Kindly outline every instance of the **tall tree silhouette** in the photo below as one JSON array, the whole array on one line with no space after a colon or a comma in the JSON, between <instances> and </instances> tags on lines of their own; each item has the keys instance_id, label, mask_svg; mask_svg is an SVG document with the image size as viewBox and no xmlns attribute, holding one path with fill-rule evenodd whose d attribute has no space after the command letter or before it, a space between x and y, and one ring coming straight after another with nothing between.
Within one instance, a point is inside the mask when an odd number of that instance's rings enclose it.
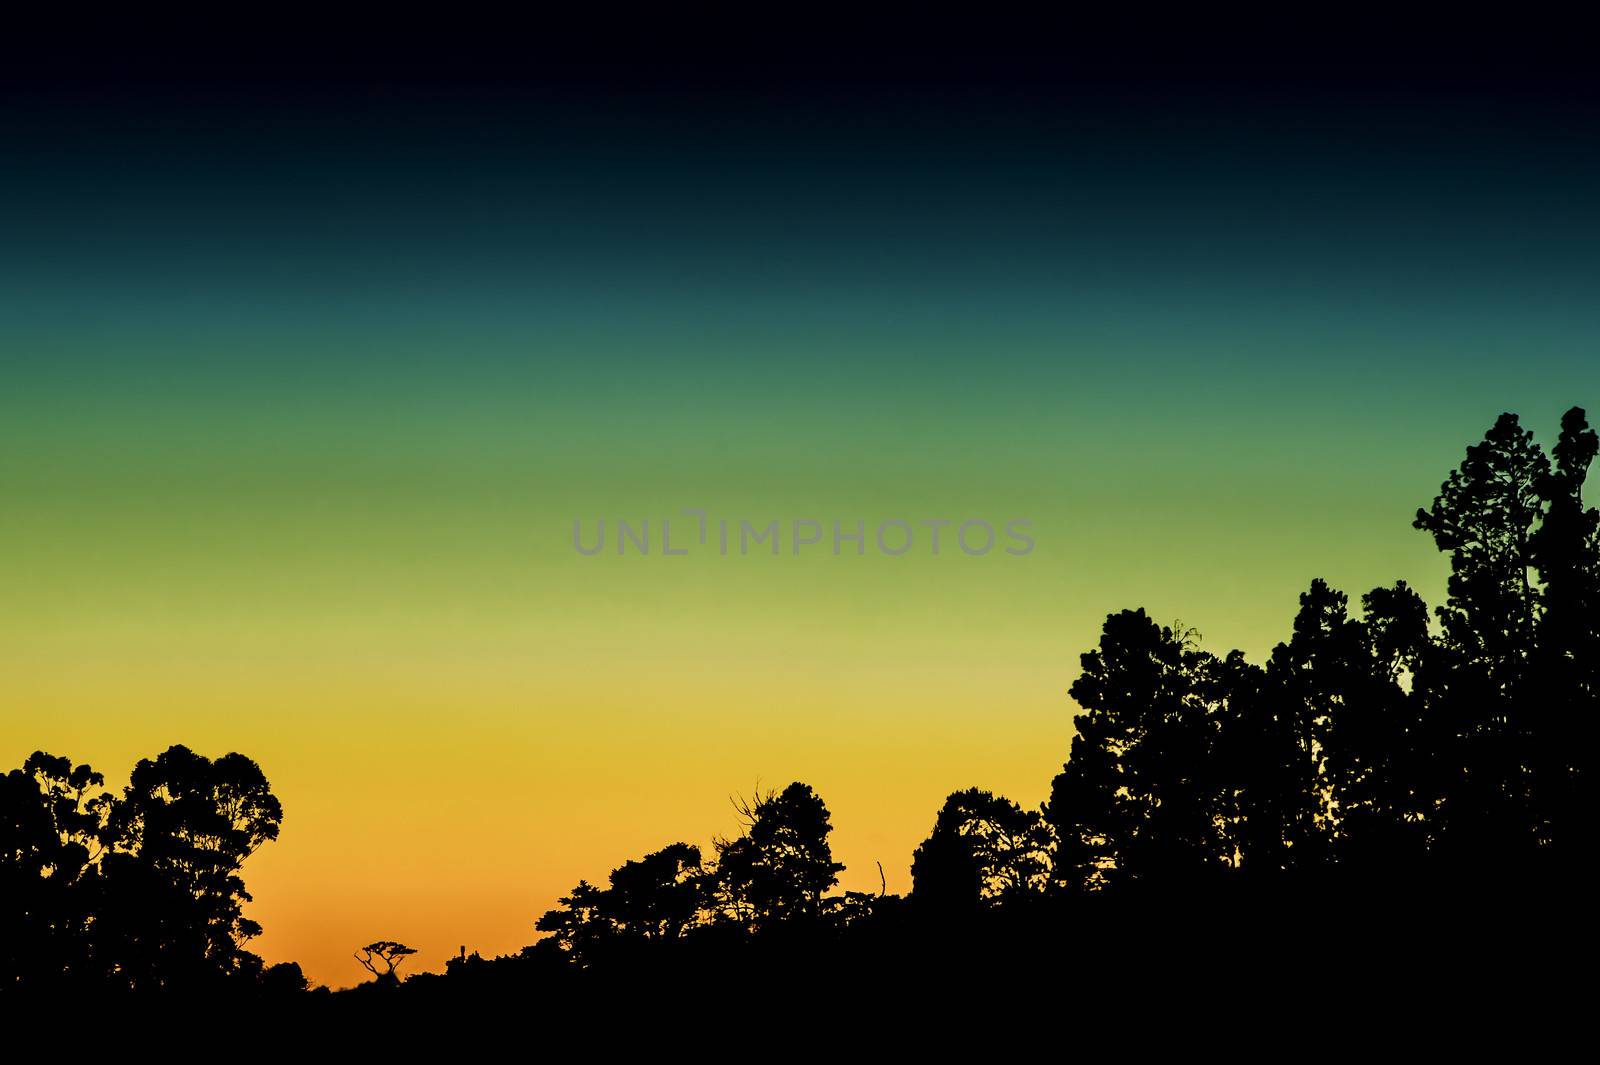
<instances>
[{"instance_id":1,"label":"tall tree silhouette","mask_svg":"<svg viewBox=\"0 0 1600 1065\"><path fill-rule=\"evenodd\" d=\"M1430 509L1418 511L1414 524L1428 533L1451 560L1447 602L1436 611L1443 626L1448 670L1431 696L1450 723L1443 756L1461 771L1449 784L1441 808L1443 846L1459 860L1475 862L1492 853L1512 862L1523 859L1539 841L1531 763L1537 714L1530 711L1532 654L1543 605L1533 548L1546 502L1540 491L1550 485L1550 461L1513 414L1503 414L1445 482Z\"/></svg>"},{"instance_id":2,"label":"tall tree silhouette","mask_svg":"<svg viewBox=\"0 0 1600 1065\"><path fill-rule=\"evenodd\" d=\"M715 919L758 931L782 922L814 918L821 914L823 894L836 884L843 866L833 860L828 837L832 830L829 813L822 799L807 785L795 782L779 793L767 793L738 807L747 824L740 837L716 840L717 864L710 886Z\"/></svg>"},{"instance_id":3,"label":"tall tree silhouette","mask_svg":"<svg viewBox=\"0 0 1600 1065\"><path fill-rule=\"evenodd\" d=\"M912 862L913 902L949 911L971 911L985 904L997 904L1043 890L1050 879L1052 835L1040 812L1026 810L1010 800L973 787L950 795L941 809L929 838L915 851Z\"/></svg>"},{"instance_id":4,"label":"tall tree silhouette","mask_svg":"<svg viewBox=\"0 0 1600 1065\"><path fill-rule=\"evenodd\" d=\"M1595 723L1600 714L1600 512L1585 506L1582 493L1587 472L1600 447L1600 441L1581 408L1572 408L1563 417L1559 439L1553 451L1553 468L1540 487L1547 511L1533 541L1533 555L1544 589L1544 611L1538 626L1538 650L1532 670L1537 685L1530 694L1538 738L1531 751L1536 784L1535 815L1542 843L1580 845L1595 812L1592 790L1593 752L1597 741Z\"/></svg>"},{"instance_id":5,"label":"tall tree silhouette","mask_svg":"<svg viewBox=\"0 0 1600 1065\"><path fill-rule=\"evenodd\" d=\"M1347 637L1329 650L1342 656L1331 670L1335 699L1321 738L1335 851L1339 861L1371 871L1385 870L1393 874L1416 869L1426 849L1433 845L1443 766L1436 756L1442 722L1427 707L1438 656L1428 631L1426 603L1402 581L1391 588L1375 589L1363 597L1364 618L1347 626Z\"/></svg>"},{"instance_id":6,"label":"tall tree silhouette","mask_svg":"<svg viewBox=\"0 0 1600 1065\"><path fill-rule=\"evenodd\" d=\"M235 752L213 761L180 745L136 765L124 794L111 811L108 827L114 846L103 862L107 960L135 983L164 983L168 975L182 972L186 978L260 970L260 960L244 949L244 943L261 931L257 924L243 915L242 905L250 900L241 875L242 863L262 844L278 837L283 811L256 762Z\"/></svg>"},{"instance_id":7,"label":"tall tree silhouette","mask_svg":"<svg viewBox=\"0 0 1600 1065\"><path fill-rule=\"evenodd\" d=\"M611 873L609 890L602 901L601 912L621 933L636 935L646 939L672 939L680 936L697 921L704 891L700 848L684 843L675 843L635 861L629 861Z\"/></svg>"},{"instance_id":8,"label":"tall tree silhouette","mask_svg":"<svg viewBox=\"0 0 1600 1065\"><path fill-rule=\"evenodd\" d=\"M1083 672L1069 691L1085 712L1075 718L1077 731L1068 763L1054 781L1045 813L1059 836L1056 881L1072 889L1140 879L1175 883L1205 876L1231 863L1232 849L1225 834L1227 804L1215 757L1222 721L1208 695L1207 677L1216 673L1217 659L1195 647L1192 633L1156 625L1141 609L1109 615L1098 648L1082 656Z\"/></svg>"},{"instance_id":9,"label":"tall tree silhouette","mask_svg":"<svg viewBox=\"0 0 1600 1065\"><path fill-rule=\"evenodd\" d=\"M1283 763L1284 800L1280 810L1284 862L1302 868L1323 863L1331 846L1332 830L1325 759L1332 718L1342 713L1350 699L1361 695L1364 655L1361 626L1349 617L1347 597L1318 578L1300 598L1290 640L1275 646L1267 666L1268 689L1275 702L1277 747L1269 756Z\"/></svg>"},{"instance_id":10,"label":"tall tree silhouette","mask_svg":"<svg viewBox=\"0 0 1600 1065\"><path fill-rule=\"evenodd\" d=\"M69 759L35 752L19 767L0 777L0 898L8 900L0 914L0 985L40 985L81 978L90 972L89 935L96 860L104 848L104 828L113 797L103 790L104 777L86 765L73 765Z\"/></svg>"},{"instance_id":11,"label":"tall tree silhouette","mask_svg":"<svg viewBox=\"0 0 1600 1065\"><path fill-rule=\"evenodd\" d=\"M1267 670L1247 660L1241 651L1233 651L1223 658L1211 662L1200 678L1199 693L1219 722L1210 771L1216 781L1217 809L1223 832L1224 862L1256 880L1272 880L1294 866L1297 856L1291 852L1291 842L1306 813L1305 786L1308 773L1293 716L1284 714L1285 699L1269 684Z\"/></svg>"},{"instance_id":12,"label":"tall tree silhouette","mask_svg":"<svg viewBox=\"0 0 1600 1065\"><path fill-rule=\"evenodd\" d=\"M7 901L2 915L0 958L6 981L21 986L68 979L82 984L140 989L194 989L236 976L252 982L263 975L261 961L242 946L260 928L242 915L242 904L249 900L240 872L244 859L279 832L283 810L256 763L236 753L212 761L176 745L153 760L140 761L121 797L103 791L103 777L89 767L38 751L0 780L0 892ZM286 969L274 975L273 987L294 984Z\"/></svg>"}]
</instances>

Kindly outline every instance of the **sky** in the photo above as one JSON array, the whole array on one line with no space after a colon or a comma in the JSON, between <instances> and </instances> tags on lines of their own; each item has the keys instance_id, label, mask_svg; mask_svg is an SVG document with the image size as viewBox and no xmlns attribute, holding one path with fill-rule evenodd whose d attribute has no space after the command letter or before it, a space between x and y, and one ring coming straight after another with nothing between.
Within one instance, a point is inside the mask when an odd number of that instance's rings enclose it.
<instances>
[{"instance_id":1,"label":"sky","mask_svg":"<svg viewBox=\"0 0 1600 1065\"><path fill-rule=\"evenodd\" d=\"M1000 39L851 44L820 33L729 54L722 36L662 58L639 36L469 54L423 35L314 41L289 65L272 35L200 51L183 35L143 52L107 43L33 52L5 76L0 213L0 764L42 749L100 767L112 783L171 744L256 758L286 807L282 836L246 864L260 954L338 987L363 976L350 951L380 937L408 942L431 969L460 949L508 953L534 940L533 921L574 884L678 839L703 845L740 827L729 797L802 779L829 803L845 889L907 891L910 856L948 792L977 785L1036 806L1068 753L1074 709L1066 691L1108 612L1136 606L1259 659L1288 631L1299 593L1318 576L1353 595L1404 578L1438 602L1446 566L1410 519L1501 410L1514 410L1549 443L1565 408L1598 399L1600 172L1593 92L1538 55L1486 52L1430 63L1399 42L1354 75L1333 45L1296 52L1122 36L1055 49ZM662 522L691 541L689 507L732 522L819 521L824 544L773 554L579 554L572 524ZM1031 553L878 552L870 531L885 520L1030 521ZM868 527L866 554L830 550L833 521Z\"/></svg>"}]
</instances>

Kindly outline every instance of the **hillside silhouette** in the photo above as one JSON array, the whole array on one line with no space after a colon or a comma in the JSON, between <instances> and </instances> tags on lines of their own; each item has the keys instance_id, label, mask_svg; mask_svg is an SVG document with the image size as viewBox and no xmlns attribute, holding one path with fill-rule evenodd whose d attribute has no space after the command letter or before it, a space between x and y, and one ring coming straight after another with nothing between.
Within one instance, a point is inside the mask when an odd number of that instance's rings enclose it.
<instances>
[{"instance_id":1,"label":"hillside silhouette","mask_svg":"<svg viewBox=\"0 0 1600 1065\"><path fill-rule=\"evenodd\" d=\"M711 986L791 1002L800 987L871 996L886 986L961 987L988 995L1023 983L1068 1001L1099 988L1268 989L1286 996L1418 996L1489 970L1525 985L1586 954L1592 923L1587 862L1593 828L1593 757L1600 690L1600 513L1583 502L1584 478L1600 445L1581 408L1570 409L1548 454L1511 413L1501 416L1413 521L1450 561L1447 600L1432 610L1404 581L1351 597L1315 579L1302 596L1288 635L1262 664L1201 649L1195 633L1133 609L1110 614L1069 691L1080 709L1070 749L1041 809L972 787L949 796L912 857L910 894L840 892L825 800L801 782L741 802L742 831L704 850L680 841L623 862L600 882L579 881L547 914L529 915L533 944L514 955L486 959L462 949L441 974L403 972L411 945L386 940L351 949L373 979L348 992L313 994L297 964L266 965L247 946L261 929L243 916L246 859L278 836L284 813L259 765L239 753L211 760L179 745L137 765L120 796L91 767L39 752L0 779L0 986L19 993L156 992L281 1000L451 1002L533 994L545 1005L692 994Z\"/></svg>"}]
</instances>

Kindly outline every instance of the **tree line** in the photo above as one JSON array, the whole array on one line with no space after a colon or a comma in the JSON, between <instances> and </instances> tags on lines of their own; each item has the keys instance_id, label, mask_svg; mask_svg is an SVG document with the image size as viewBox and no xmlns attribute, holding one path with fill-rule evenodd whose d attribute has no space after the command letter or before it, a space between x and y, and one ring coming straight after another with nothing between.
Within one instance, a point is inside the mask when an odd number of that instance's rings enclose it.
<instances>
[{"instance_id":1,"label":"tree line","mask_svg":"<svg viewBox=\"0 0 1600 1065\"><path fill-rule=\"evenodd\" d=\"M1196 632L1131 609L1109 615L1070 692L1079 708L1069 755L1039 809L973 787L949 795L911 861L911 893L835 892L842 867L831 854L829 809L801 782L739 802L742 830L708 849L678 841L616 867L602 884L581 881L533 925L540 939L517 955L488 959L462 951L442 973L399 977L410 946L385 939L357 951L371 990L474 991L529 986L579 988L613 980L743 966L795 973L874 965L1036 964L1040 942L1069 931L1078 945L1176 944L1196 930L1195 914L1225 915L1235 944L1252 928L1271 944L1287 929L1317 931L1324 957L1339 955L1335 931L1410 923L1488 898L1537 897L1554 913L1586 882L1577 869L1592 829L1594 727L1600 683L1600 515L1581 494L1598 438L1578 407L1564 415L1555 447L1547 454L1511 413L1501 416L1413 521L1450 560L1446 601L1432 611L1405 581L1350 598L1317 579L1301 597L1289 636L1261 664L1201 649ZM0 780L0 888L6 901L1 978L14 988L76 983L136 990L216 987L295 993L307 987L297 965L265 966L245 945L260 929L242 915L244 859L278 834L283 812L257 765L237 753L213 761L176 746L136 766L120 797L89 767L38 752Z\"/></svg>"}]
</instances>

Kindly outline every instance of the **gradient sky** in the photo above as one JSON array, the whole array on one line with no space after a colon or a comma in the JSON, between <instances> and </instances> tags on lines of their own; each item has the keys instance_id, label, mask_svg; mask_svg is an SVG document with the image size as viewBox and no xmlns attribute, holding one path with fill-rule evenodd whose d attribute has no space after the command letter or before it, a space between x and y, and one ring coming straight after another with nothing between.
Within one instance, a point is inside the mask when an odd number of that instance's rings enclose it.
<instances>
[{"instance_id":1,"label":"gradient sky","mask_svg":"<svg viewBox=\"0 0 1600 1065\"><path fill-rule=\"evenodd\" d=\"M1445 567L1409 518L1501 410L1517 410L1548 441L1565 407L1600 399L1600 167L1592 108L1569 93L1507 98L1485 83L1356 91L1321 79L1287 84L988 80L971 78L739 84L598 75L505 85L440 77L367 86L361 68L287 94L242 76L194 94L165 79L9 82L0 214L0 753L13 766L37 747L90 762L113 779L173 743L257 759L286 806L283 835L246 866L262 953L337 987L362 976L349 951L378 937L404 940L434 969L458 949L513 952L564 889L661 845L736 831L729 795L804 779L829 802L845 888L906 890L910 855L948 792L976 784L1036 805L1068 752L1073 708L1065 692L1107 612L1136 605L1259 658L1287 631L1298 593L1318 575L1353 594L1403 577L1437 601ZM1038 548L1025 559L1001 555L578 557L571 522L660 519L688 506L733 519L1031 518Z\"/></svg>"}]
</instances>

